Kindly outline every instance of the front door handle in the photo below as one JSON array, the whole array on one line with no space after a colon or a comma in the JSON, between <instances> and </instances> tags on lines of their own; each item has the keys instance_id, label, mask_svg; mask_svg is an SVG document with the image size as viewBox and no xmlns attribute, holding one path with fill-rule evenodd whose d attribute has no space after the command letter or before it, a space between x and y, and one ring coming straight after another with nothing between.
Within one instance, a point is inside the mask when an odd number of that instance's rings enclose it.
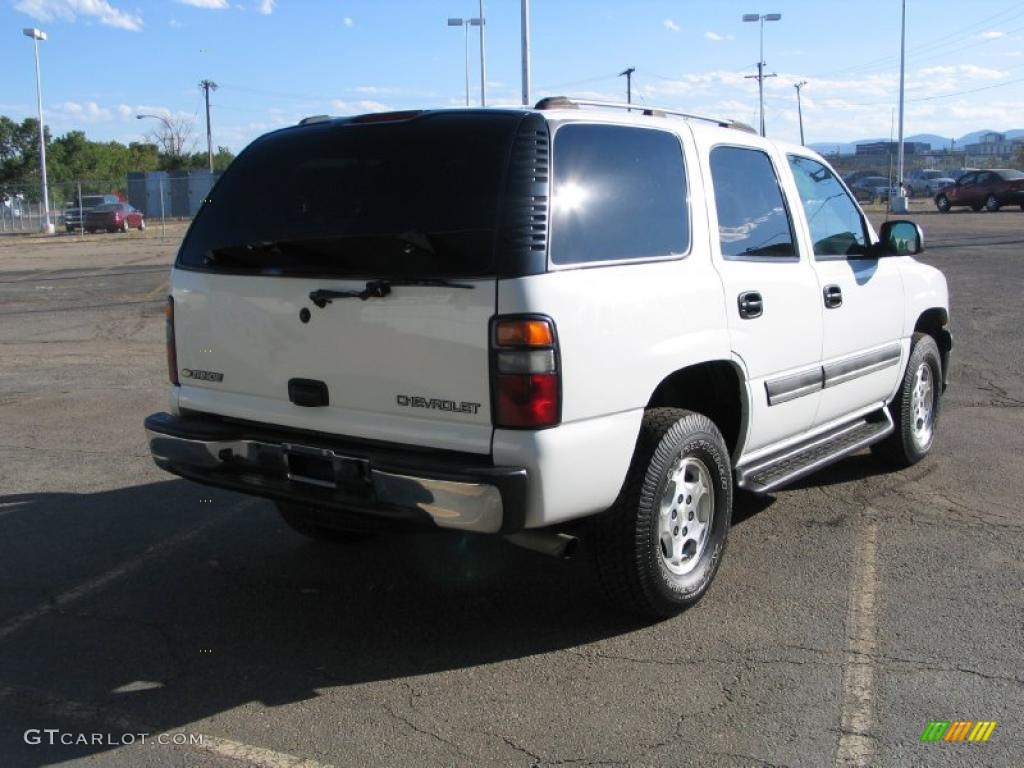
<instances>
[{"instance_id":1,"label":"front door handle","mask_svg":"<svg viewBox=\"0 0 1024 768\"><path fill-rule=\"evenodd\" d=\"M744 319L753 319L759 317L763 314L763 300L761 294L757 291L746 291L739 294L738 299L738 309L740 317Z\"/></svg>"},{"instance_id":2,"label":"front door handle","mask_svg":"<svg viewBox=\"0 0 1024 768\"><path fill-rule=\"evenodd\" d=\"M841 288L837 285L828 285L823 290L824 303L826 308L837 308L842 306L843 300Z\"/></svg>"}]
</instances>

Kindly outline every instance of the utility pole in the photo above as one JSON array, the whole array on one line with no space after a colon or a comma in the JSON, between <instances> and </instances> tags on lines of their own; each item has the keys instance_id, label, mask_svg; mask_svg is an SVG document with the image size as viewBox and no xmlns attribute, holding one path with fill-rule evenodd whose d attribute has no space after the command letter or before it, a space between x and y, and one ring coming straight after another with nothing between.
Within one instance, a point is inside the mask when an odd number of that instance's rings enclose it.
<instances>
[{"instance_id":1,"label":"utility pole","mask_svg":"<svg viewBox=\"0 0 1024 768\"><path fill-rule=\"evenodd\" d=\"M480 73L481 95L481 106L486 107L486 70L485 47L485 29L486 19L484 11L484 0L479 0L480 38L480 52L481 66Z\"/></svg>"},{"instance_id":2,"label":"utility pole","mask_svg":"<svg viewBox=\"0 0 1024 768\"><path fill-rule=\"evenodd\" d=\"M746 76L747 80L755 76L758 80L759 94L760 132L761 137L766 136L765 128L764 105L764 93L763 80L768 77L776 77L775 73L765 75L764 70L766 63L764 57L764 22L779 21L782 17L780 13L771 13L769 14L744 14L742 18L743 22L758 22L760 26L759 60L757 64L758 74L754 76Z\"/></svg>"},{"instance_id":3,"label":"utility pole","mask_svg":"<svg viewBox=\"0 0 1024 768\"><path fill-rule=\"evenodd\" d=\"M522 44L522 104L529 107L531 100L530 61L530 13L529 0L521 0L521 22Z\"/></svg>"},{"instance_id":4,"label":"utility pole","mask_svg":"<svg viewBox=\"0 0 1024 768\"><path fill-rule=\"evenodd\" d=\"M632 75L635 71L635 67L630 67L619 73L619 76L625 76L627 81L627 103L630 104L632 103L631 98L631 79Z\"/></svg>"},{"instance_id":5,"label":"utility pole","mask_svg":"<svg viewBox=\"0 0 1024 768\"><path fill-rule=\"evenodd\" d=\"M50 217L47 174L46 157L45 125L43 114L43 103L41 93L41 79L38 42L47 39L46 33L38 29L32 28L27 28L22 30L24 35L33 39L37 92L37 98L39 129L39 149L43 216L42 231L48 234L52 234L54 230Z\"/></svg>"},{"instance_id":6,"label":"utility pole","mask_svg":"<svg viewBox=\"0 0 1024 768\"><path fill-rule=\"evenodd\" d=\"M764 74L764 62L760 60L757 64L758 73L755 75L747 75L744 79L757 79L759 90L759 110L760 134L763 138L766 134L765 129L764 100L764 90L763 81L768 78L777 77L776 73Z\"/></svg>"},{"instance_id":7,"label":"utility pole","mask_svg":"<svg viewBox=\"0 0 1024 768\"><path fill-rule=\"evenodd\" d=\"M805 142L802 116L801 95L801 88L807 84L807 81L802 81L793 85L796 90L798 109L798 114L800 134L800 142L803 146Z\"/></svg>"},{"instance_id":8,"label":"utility pole","mask_svg":"<svg viewBox=\"0 0 1024 768\"><path fill-rule=\"evenodd\" d=\"M200 81L200 88L204 90L205 94L206 118L209 169L211 174L214 172L214 161L210 112L210 90L216 90L218 87L216 83L207 79Z\"/></svg>"}]
</instances>

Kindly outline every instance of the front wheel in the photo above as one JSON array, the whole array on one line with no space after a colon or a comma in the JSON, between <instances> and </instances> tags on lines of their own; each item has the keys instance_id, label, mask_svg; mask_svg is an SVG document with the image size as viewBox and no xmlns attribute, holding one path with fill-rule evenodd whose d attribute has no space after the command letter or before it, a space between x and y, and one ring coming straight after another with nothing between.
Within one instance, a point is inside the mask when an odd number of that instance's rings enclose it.
<instances>
[{"instance_id":1,"label":"front wheel","mask_svg":"<svg viewBox=\"0 0 1024 768\"><path fill-rule=\"evenodd\" d=\"M594 552L598 579L610 600L631 612L658 619L670 617L695 604L707 592L721 561L731 520L733 482L728 450L717 427L705 416L680 409L655 407L645 413L632 462L623 488L613 507L593 520Z\"/></svg>"},{"instance_id":2,"label":"front wheel","mask_svg":"<svg viewBox=\"0 0 1024 768\"><path fill-rule=\"evenodd\" d=\"M998 212L1001 206L997 198L991 194L986 197L985 206L986 210L990 212Z\"/></svg>"},{"instance_id":3,"label":"front wheel","mask_svg":"<svg viewBox=\"0 0 1024 768\"><path fill-rule=\"evenodd\" d=\"M945 213L949 212L950 208L950 203L946 195L941 194L936 197L935 202L937 208L939 212Z\"/></svg>"},{"instance_id":4,"label":"front wheel","mask_svg":"<svg viewBox=\"0 0 1024 768\"><path fill-rule=\"evenodd\" d=\"M139 225L138 227L139 231L144 231L146 227L144 219L140 219Z\"/></svg>"},{"instance_id":5,"label":"front wheel","mask_svg":"<svg viewBox=\"0 0 1024 768\"><path fill-rule=\"evenodd\" d=\"M910 357L896 399L888 406L895 425L895 431L884 440L872 447L872 451L885 462L898 467L908 467L923 459L928 453L933 445L939 410L942 385L942 372L940 354L935 340L927 334L914 333Z\"/></svg>"}]
</instances>

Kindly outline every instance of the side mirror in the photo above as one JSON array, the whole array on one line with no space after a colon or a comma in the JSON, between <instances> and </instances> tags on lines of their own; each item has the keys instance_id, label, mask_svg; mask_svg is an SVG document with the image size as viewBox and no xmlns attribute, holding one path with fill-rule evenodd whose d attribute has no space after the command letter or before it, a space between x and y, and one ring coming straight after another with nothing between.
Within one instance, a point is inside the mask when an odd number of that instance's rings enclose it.
<instances>
[{"instance_id":1,"label":"side mirror","mask_svg":"<svg viewBox=\"0 0 1024 768\"><path fill-rule=\"evenodd\" d=\"M884 221L880 230L879 255L915 255L921 253L924 249L924 239L922 230L916 223L906 220Z\"/></svg>"}]
</instances>

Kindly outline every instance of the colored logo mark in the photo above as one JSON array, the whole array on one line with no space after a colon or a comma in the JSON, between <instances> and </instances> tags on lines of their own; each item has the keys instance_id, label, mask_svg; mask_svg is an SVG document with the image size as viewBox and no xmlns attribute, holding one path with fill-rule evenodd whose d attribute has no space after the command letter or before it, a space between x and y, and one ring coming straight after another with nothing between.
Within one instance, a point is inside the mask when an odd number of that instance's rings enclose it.
<instances>
[{"instance_id":1,"label":"colored logo mark","mask_svg":"<svg viewBox=\"0 0 1024 768\"><path fill-rule=\"evenodd\" d=\"M945 741L950 742L975 741L980 742L987 741L997 725L997 721L930 721L921 736L920 741L925 742Z\"/></svg>"}]
</instances>

